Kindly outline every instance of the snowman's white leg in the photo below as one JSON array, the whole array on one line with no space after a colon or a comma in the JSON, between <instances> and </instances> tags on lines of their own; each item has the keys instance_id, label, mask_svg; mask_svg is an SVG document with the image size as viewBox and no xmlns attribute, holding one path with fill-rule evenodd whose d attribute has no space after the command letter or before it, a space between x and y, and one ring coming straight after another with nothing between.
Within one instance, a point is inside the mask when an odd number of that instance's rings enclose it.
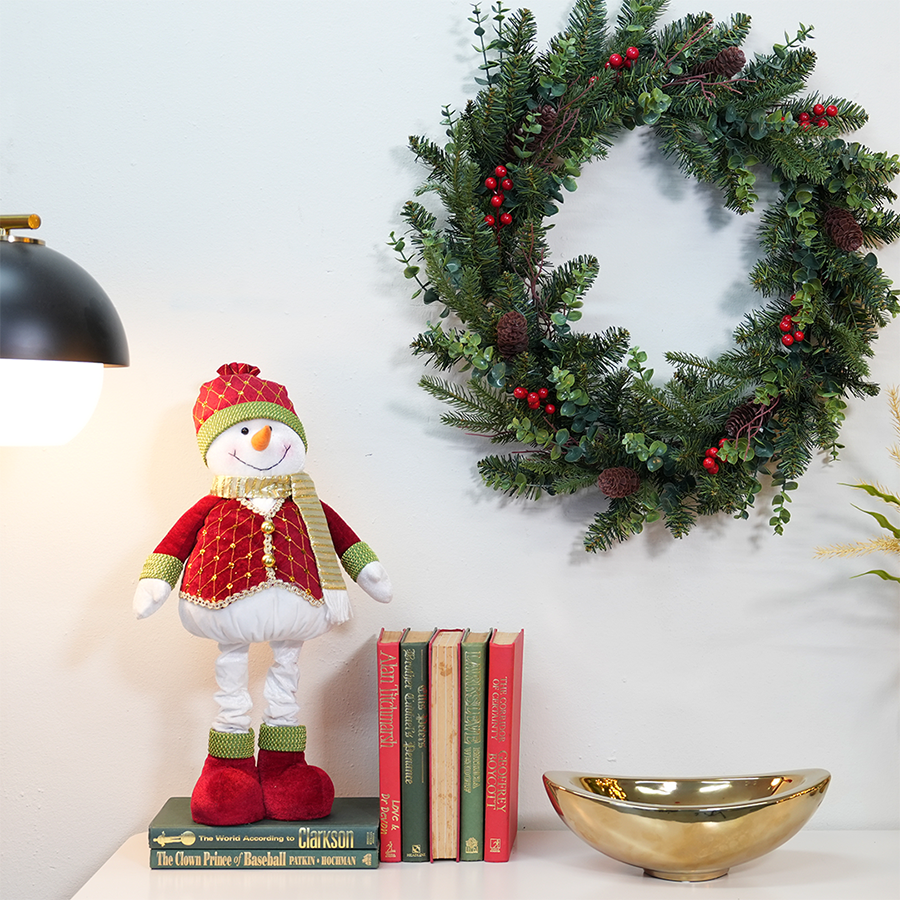
<instances>
[{"instance_id":1,"label":"snowman's white leg","mask_svg":"<svg viewBox=\"0 0 900 900\"><path fill-rule=\"evenodd\" d=\"M298 726L300 710L296 695L299 682L299 656L304 641L270 641L274 659L267 674L264 689L264 696L268 704L263 716L264 722L271 726Z\"/></svg>"},{"instance_id":2,"label":"snowman's white leg","mask_svg":"<svg viewBox=\"0 0 900 900\"><path fill-rule=\"evenodd\" d=\"M215 693L215 698L220 708L219 714L211 727L216 731L228 733L244 733L250 731L252 701L248 688L248 676L249 644L243 643L228 644L219 642L219 654L215 666L215 673L219 690Z\"/></svg>"}]
</instances>

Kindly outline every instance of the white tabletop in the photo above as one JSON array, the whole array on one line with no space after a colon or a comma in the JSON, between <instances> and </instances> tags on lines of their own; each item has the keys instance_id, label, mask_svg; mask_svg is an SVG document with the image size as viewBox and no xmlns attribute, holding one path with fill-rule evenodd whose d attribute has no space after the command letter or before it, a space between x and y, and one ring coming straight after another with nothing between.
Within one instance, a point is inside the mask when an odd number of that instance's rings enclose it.
<instances>
[{"instance_id":1,"label":"white tabletop","mask_svg":"<svg viewBox=\"0 0 900 900\"><path fill-rule=\"evenodd\" d=\"M900 831L816 831L806 830L763 858L735 867L726 877L699 884L672 883L645 876L641 870L607 859L567 831L520 832L510 861L502 864L443 861L431 864L390 863L373 870L150 870L147 833L132 836L72 899L83 900L246 900L249 896L275 900L398 900L480 900L639 900L695 896L701 891L704 900L757 900L898 900L900 896Z\"/></svg>"}]
</instances>

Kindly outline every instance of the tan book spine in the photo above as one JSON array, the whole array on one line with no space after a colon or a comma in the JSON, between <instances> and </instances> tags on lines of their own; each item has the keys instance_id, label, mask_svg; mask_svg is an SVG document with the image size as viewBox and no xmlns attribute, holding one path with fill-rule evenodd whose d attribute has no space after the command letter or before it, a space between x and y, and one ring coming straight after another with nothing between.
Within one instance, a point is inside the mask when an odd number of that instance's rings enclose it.
<instances>
[{"instance_id":1,"label":"tan book spine","mask_svg":"<svg viewBox=\"0 0 900 900\"><path fill-rule=\"evenodd\" d=\"M460 779L460 645L466 630L441 630L433 637L430 648L430 672L429 717L431 789L430 808L431 859L458 859Z\"/></svg>"}]
</instances>

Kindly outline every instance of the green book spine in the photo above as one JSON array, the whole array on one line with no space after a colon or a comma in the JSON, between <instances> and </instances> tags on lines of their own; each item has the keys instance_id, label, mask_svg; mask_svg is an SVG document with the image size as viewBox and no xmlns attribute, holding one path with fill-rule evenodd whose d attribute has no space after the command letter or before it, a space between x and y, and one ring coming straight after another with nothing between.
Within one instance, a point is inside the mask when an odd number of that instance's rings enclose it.
<instances>
[{"instance_id":1,"label":"green book spine","mask_svg":"<svg viewBox=\"0 0 900 900\"><path fill-rule=\"evenodd\" d=\"M401 860L408 862L428 862L430 858L429 831L428 699L428 643L433 632L409 632L401 643L400 652L401 684Z\"/></svg>"},{"instance_id":2,"label":"green book spine","mask_svg":"<svg viewBox=\"0 0 900 900\"><path fill-rule=\"evenodd\" d=\"M380 864L377 848L369 851L315 852L296 850L281 850L216 848L158 849L150 849L150 867L154 869L226 869L262 868L295 869L375 868Z\"/></svg>"},{"instance_id":3,"label":"green book spine","mask_svg":"<svg viewBox=\"0 0 900 900\"><path fill-rule=\"evenodd\" d=\"M487 654L489 633L470 633L461 645L461 703L460 856L460 861L478 861L484 858L485 749Z\"/></svg>"},{"instance_id":4,"label":"green book spine","mask_svg":"<svg viewBox=\"0 0 900 900\"><path fill-rule=\"evenodd\" d=\"M172 852L180 849L203 850L254 850L267 849L277 852L286 849L320 853L324 852L379 849L379 813L378 798L335 798L331 814L319 820L293 822L265 819L248 825L219 827L198 824L193 821L190 811L190 797L173 797L166 802L149 826L149 842L151 849Z\"/></svg>"}]
</instances>

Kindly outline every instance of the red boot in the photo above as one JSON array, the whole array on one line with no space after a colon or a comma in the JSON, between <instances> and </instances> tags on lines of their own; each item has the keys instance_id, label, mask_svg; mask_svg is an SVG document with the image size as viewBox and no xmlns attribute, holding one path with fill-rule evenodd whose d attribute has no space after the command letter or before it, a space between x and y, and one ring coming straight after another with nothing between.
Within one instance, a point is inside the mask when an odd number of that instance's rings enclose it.
<instances>
[{"instance_id":1,"label":"red boot","mask_svg":"<svg viewBox=\"0 0 900 900\"><path fill-rule=\"evenodd\" d=\"M268 726L264 723L260 727L258 767L266 813L269 818L288 821L317 819L329 815L335 795L334 785L325 771L315 766L308 765L305 760L305 726Z\"/></svg>"},{"instance_id":2,"label":"red boot","mask_svg":"<svg viewBox=\"0 0 900 900\"><path fill-rule=\"evenodd\" d=\"M254 737L252 730L248 733L230 734L210 731L210 751L191 797L191 814L196 823L216 826L227 826L253 823L265 817L265 810L259 776L253 756Z\"/></svg>"}]
</instances>

